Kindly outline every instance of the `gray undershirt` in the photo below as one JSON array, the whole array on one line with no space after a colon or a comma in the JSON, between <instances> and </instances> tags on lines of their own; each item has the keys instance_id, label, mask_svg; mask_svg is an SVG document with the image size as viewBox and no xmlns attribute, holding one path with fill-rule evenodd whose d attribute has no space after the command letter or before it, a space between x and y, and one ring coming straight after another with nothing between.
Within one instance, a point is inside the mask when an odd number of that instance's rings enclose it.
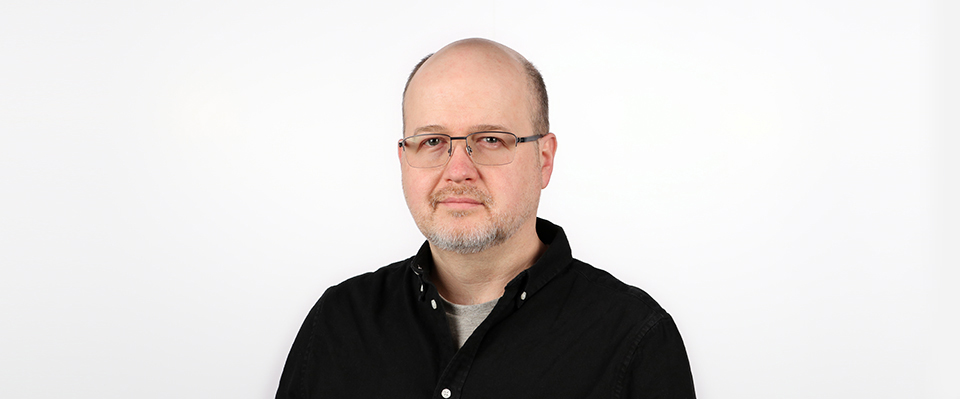
<instances>
[{"instance_id":1,"label":"gray undershirt","mask_svg":"<svg viewBox=\"0 0 960 399\"><path fill-rule=\"evenodd\" d=\"M457 350L461 347L473 332L492 311L500 298L488 302L472 305L464 305L454 304L441 297L442 303L453 338L457 345Z\"/></svg>"}]
</instances>

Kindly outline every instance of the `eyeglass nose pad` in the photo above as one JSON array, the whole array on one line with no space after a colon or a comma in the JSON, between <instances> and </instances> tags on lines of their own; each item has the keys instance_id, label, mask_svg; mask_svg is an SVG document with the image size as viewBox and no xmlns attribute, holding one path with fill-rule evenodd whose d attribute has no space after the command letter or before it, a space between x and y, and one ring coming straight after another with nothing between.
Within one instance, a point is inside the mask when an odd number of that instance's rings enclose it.
<instances>
[{"instance_id":1,"label":"eyeglass nose pad","mask_svg":"<svg viewBox=\"0 0 960 399\"><path fill-rule=\"evenodd\" d=\"M465 142L465 149L468 155L472 157L472 149L466 141ZM451 140L450 146L448 148L448 156L452 157L452 153L454 150L454 144Z\"/></svg>"}]
</instances>

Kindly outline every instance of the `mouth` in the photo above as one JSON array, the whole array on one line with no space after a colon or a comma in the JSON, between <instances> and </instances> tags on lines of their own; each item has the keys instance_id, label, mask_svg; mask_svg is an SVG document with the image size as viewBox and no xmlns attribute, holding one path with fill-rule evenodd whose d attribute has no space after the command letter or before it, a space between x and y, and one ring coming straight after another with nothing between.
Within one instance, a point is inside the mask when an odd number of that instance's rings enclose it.
<instances>
[{"instance_id":1,"label":"mouth","mask_svg":"<svg viewBox=\"0 0 960 399\"><path fill-rule=\"evenodd\" d=\"M483 202L479 200L471 198L461 197L449 197L438 202L438 204L446 207L461 210L468 209L476 207L483 206Z\"/></svg>"},{"instance_id":2,"label":"mouth","mask_svg":"<svg viewBox=\"0 0 960 399\"><path fill-rule=\"evenodd\" d=\"M471 187L451 187L453 188L444 189L432 195L430 201L433 208L436 209L441 206L458 210L468 210L473 208L486 206L492 202L490 196L478 189Z\"/></svg>"},{"instance_id":3,"label":"mouth","mask_svg":"<svg viewBox=\"0 0 960 399\"><path fill-rule=\"evenodd\" d=\"M440 201L440 203L447 204L474 204L478 205L482 204L482 201L475 199L471 198L459 197L451 197Z\"/></svg>"}]
</instances>

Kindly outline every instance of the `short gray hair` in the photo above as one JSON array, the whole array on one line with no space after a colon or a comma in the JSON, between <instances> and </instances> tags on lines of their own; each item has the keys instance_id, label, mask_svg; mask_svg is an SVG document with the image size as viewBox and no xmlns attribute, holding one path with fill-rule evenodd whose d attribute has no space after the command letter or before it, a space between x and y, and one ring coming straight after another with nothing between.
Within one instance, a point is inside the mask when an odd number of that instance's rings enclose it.
<instances>
[{"instance_id":1,"label":"short gray hair","mask_svg":"<svg viewBox=\"0 0 960 399\"><path fill-rule=\"evenodd\" d=\"M534 65L526 59L520 56L521 62L525 70L530 85L533 89L537 109L535 110L532 121L535 134L544 135L550 132L549 121L548 95L542 75ZM417 72L421 67L434 53L430 53L418 62L409 75L404 88L403 95L403 101L405 101L405 96L410 83Z\"/></svg>"}]
</instances>

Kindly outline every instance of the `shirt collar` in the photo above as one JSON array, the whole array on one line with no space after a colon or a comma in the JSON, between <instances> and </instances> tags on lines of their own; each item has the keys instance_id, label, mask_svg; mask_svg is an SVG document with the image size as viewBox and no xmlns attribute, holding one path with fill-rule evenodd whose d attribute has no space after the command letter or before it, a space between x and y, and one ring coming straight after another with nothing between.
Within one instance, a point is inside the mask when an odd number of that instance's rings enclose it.
<instances>
[{"instance_id":1,"label":"shirt collar","mask_svg":"<svg viewBox=\"0 0 960 399\"><path fill-rule=\"evenodd\" d=\"M541 242L549 246L543 254L531 267L521 272L507 285L504 296L513 295L528 297L533 295L553 278L566 268L572 261L572 253L566 236L562 228L544 219L536 218L536 231ZM428 241L424 242L409 267L419 277L420 283L430 282L430 273L434 266ZM423 300L423 293L421 289L421 300ZM522 304L522 299L518 304Z\"/></svg>"},{"instance_id":2,"label":"shirt collar","mask_svg":"<svg viewBox=\"0 0 960 399\"><path fill-rule=\"evenodd\" d=\"M571 250L566 236L562 228L544 219L537 218L536 228L539 239L549 247L535 264L519 275L526 275L527 283L523 290L529 296L534 294L568 266L573 261Z\"/></svg>"}]
</instances>

